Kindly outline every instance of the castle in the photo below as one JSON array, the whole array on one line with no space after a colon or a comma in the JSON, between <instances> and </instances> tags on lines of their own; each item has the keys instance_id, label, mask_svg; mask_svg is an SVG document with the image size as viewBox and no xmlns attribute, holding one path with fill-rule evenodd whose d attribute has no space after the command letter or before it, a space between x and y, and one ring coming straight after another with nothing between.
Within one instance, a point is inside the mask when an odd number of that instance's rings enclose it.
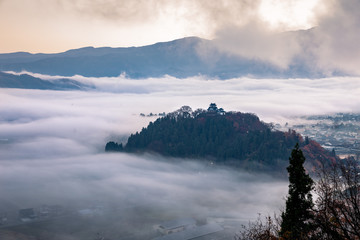
<instances>
[{"instance_id":1,"label":"castle","mask_svg":"<svg viewBox=\"0 0 360 240\"><path fill-rule=\"evenodd\" d=\"M217 108L217 107L216 103L211 103L207 110L208 112L209 113L214 114L225 115L226 112L225 112L223 108Z\"/></svg>"}]
</instances>

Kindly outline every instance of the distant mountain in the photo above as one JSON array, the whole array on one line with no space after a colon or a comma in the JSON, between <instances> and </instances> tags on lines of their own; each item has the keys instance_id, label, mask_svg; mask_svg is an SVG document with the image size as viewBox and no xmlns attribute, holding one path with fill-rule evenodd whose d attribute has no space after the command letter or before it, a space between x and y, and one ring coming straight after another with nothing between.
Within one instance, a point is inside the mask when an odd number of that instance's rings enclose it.
<instances>
[{"instance_id":1,"label":"distant mountain","mask_svg":"<svg viewBox=\"0 0 360 240\"><path fill-rule=\"evenodd\" d=\"M17 88L30 89L53 90L78 90L86 88L84 85L78 82L67 79L57 79L53 81L44 80L39 78L34 77L27 74L16 75L2 72L0 72L0 88Z\"/></svg>"},{"instance_id":2,"label":"distant mountain","mask_svg":"<svg viewBox=\"0 0 360 240\"><path fill-rule=\"evenodd\" d=\"M291 151L297 142L300 144L307 159L308 166L316 166L318 160L330 161L335 159L330 152L324 149L316 142L308 139L304 140L302 136L293 131L283 132L273 130L271 126L261 121L256 115L247 113L235 112L226 112L212 104L207 110L197 110L193 112L191 108L186 106L157 120L141 130L141 132L133 134L129 137L127 142L124 146L120 143L108 142L105 148L106 151L118 151L138 153L147 152L154 152L167 156L184 158L205 159L212 160L214 164L234 166L247 169L256 170L277 170L281 169L285 171Z\"/></svg>"},{"instance_id":3,"label":"distant mountain","mask_svg":"<svg viewBox=\"0 0 360 240\"><path fill-rule=\"evenodd\" d=\"M195 37L190 37L167 42L157 43L152 45L140 47L118 48L111 48L107 47L99 48L88 47L68 51L56 54L33 54L22 52L6 54L0 54L0 71L14 71L19 72L24 70L30 72L52 75L68 76L79 75L91 77L118 76L124 72L131 78L162 77L160 76L169 75L180 78L202 75L223 79L243 76L266 77L310 77L319 76L319 74L310 70L301 59L297 60L285 70L279 68L267 62L254 59L249 59L233 55L223 52L218 49L213 41L203 39Z\"/></svg>"}]
</instances>

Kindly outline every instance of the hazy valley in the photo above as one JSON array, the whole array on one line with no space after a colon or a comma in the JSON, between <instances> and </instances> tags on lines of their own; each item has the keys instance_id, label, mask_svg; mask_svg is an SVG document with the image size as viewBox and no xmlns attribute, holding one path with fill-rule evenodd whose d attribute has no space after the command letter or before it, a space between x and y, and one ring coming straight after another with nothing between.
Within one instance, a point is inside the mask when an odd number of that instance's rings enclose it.
<instances>
[{"instance_id":1,"label":"hazy valley","mask_svg":"<svg viewBox=\"0 0 360 240\"><path fill-rule=\"evenodd\" d=\"M302 123L298 116L330 114L338 112L357 112L360 105L358 98L359 80L354 77L307 79L265 79L245 78L218 80L199 76L182 79L168 76L160 78L132 79L124 76L104 78L74 76L66 79L93 87L83 90L60 91L7 88L0 89L1 100L0 115L1 187L0 194L0 216L4 216L2 234L23 234L23 239L95 239L100 236L109 239L150 239L159 236L153 227L163 222L192 217L199 224L215 222L223 229L220 235L232 239L241 224L257 217L257 213L267 214L280 209L283 205L282 197L286 195L287 181L265 174L258 174L222 167L214 167L211 163L177 159L148 154L134 155L126 153L105 154L104 149L106 142L121 139L125 141L130 134L140 130L157 117L143 117L139 114L171 112L186 104L195 108L207 108L210 102L215 102L227 111L235 111L256 113L263 121L280 125L284 129ZM28 222L22 222L18 217L20 209L32 209L39 217L47 205L51 210L55 206L62 206L59 215L52 213ZM45 81L53 82L58 78L36 74L30 74Z\"/></svg>"}]
</instances>

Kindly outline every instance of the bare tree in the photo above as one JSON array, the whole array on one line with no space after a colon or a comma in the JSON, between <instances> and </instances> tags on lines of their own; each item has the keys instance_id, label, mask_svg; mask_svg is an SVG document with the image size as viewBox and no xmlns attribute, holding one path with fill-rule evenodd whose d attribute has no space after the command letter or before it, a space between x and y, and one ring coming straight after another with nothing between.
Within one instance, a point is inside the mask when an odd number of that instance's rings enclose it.
<instances>
[{"instance_id":1,"label":"bare tree","mask_svg":"<svg viewBox=\"0 0 360 240\"><path fill-rule=\"evenodd\" d=\"M324 165L320 168L319 175L319 179L316 186L316 192L318 196L315 205L315 224L318 226L316 234L322 237L321 239L360 239L360 164L353 158L350 157L346 159L338 161L329 165Z\"/></svg>"},{"instance_id":2,"label":"bare tree","mask_svg":"<svg viewBox=\"0 0 360 240\"><path fill-rule=\"evenodd\" d=\"M273 216L275 217L268 216L264 219L262 219L260 213L257 219L257 220L253 222L249 222L248 226L242 225L242 230L238 233L235 236L235 240L277 240L281 238L279 238L280 224L280 218L275 215Z\"/></svg>"},{"instance_id":3,"label":"bare tree","mask_svg":"<svg viewBox=\"0 0 360 240\"><path fill-rule=\"evenodd\" d=\"M350 157L342 160L338 159L336 162L323 164L317 171L318 175L315 187L315 192L317 196L312 212L313 217L310 223L312 227L311 231L306 233L301 239L339 240L339 239L352 240L360 240L360 163L354 158ZM248 226L242 226L242 230L235 236L235 240L242 240L246 239L253 240L278 240L285 239L279 236L283 219L278 217L266 217L265 221L259 216L255 222L250 222Z\"/></svg>"}]
</instances>

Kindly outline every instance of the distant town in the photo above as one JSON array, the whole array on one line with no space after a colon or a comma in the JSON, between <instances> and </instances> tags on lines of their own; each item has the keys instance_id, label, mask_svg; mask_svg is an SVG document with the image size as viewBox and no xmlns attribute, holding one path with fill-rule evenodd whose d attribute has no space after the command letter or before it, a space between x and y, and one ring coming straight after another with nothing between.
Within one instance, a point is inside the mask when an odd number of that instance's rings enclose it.
<instances>
[{"instance_id":1,"label":"distant town","mask_svg":"<svg viewBox=\"0 0 360 240\"><path fill-rule=\"evenodd\" d=\"M353 156L359 159L360 155L360 114L352 113L339 113L331 115L323 115L303 116L293 121L290 121L283 125L274 123L275 130L287 131L288 129L292 129L304 136L308 137L320 143L325 148L331 151L333 150L341 157ZM211 103L207 111L210 112L216 112L221 115L226 112L221 108L217 108L216 103ZM140 117L162 117L167 114L164 112L157 114L151 113L145 114L141 112Z\"/></svg>"},{"instance_id":2,"label":"distant town","mask_svg":"<svg viewBox=\"0 0 360 240\"><path fill-rule=\"evenodd\" d=\"M338 113L330 115L304 116L291 122L289 122L282 126L278 124L275 125L275 128L283 131L287 129L292 129L304 136L306 136L320 143L325 148L331 151L334 150L339 157L353 156L359 159L360 151L360 114L350 113Z\"/></svg>"}]
</instances>

